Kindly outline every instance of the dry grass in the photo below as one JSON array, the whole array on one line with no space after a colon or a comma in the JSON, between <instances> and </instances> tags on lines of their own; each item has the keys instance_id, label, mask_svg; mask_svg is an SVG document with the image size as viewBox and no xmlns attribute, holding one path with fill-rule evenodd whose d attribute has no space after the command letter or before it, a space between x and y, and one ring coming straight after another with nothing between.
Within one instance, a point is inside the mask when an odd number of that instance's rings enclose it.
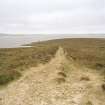
<instances>
[{"instance_id":1,"label":"dry grass","mask_svg":"<svg viewBox=\"0 0 105 105\"><path fill-rule=\"evenodd\" d=\"M105 84L102 84L102 88L105 92Z\"/></svg>"},{"instance_id":2,"label":"dry grass","mask_svg":"<svg viewBox=\"0 0 105 105\"><path fill-rule=\"evenodd\" d=\"M60 84L64 83L66 81L65 78L61 77L57 78L55 78L54 81L55 83Z\"/></svg>"},{"instance_id":3,"label":"dry grass","mask_svg":"<svg viewBox=\"0 0 105 105\"><path fill-rule=\"evenodd\" d=\"M90 78L88 76L84 76L79 79L82 81L90 81Z\"/></svg>"},{"instance_id":4,"label":"dry grass","mask_svg":"<svg viewBox=\"0 0 105 105\"><path fill-rule=\"evenodd\" d=\"M31 45L35 46L37 43L37 45L39 44L40 46L45 45L62 46L65 50L67 53L67 58L71 58L71 56L73 60L74 58L74 60L82 65L86 65L85 66L90 68L97 69L102 69L105 68L105 39L98 39L92 38L94 39L89 38L91 39L87 38L70 38L72 39L66 38L68 39L62 39L52 40L36 43L32 43ZM96 64L99 64L101 64L100 65L96 66L98 65ZM99 66L101 65L102 66L99 68Z\"/></svg>"},{"instance_id":5,"label":"dry grass","mask_svg":"<svg viewBox=\"0 0 105 105\"><path fill-rule=\"evenodd\" d=\"M105 98L104 89L102 92L102 84L104 84L104 79L101 74L101 73L96 70L90 69L80 65L78 65L76 61L71 60L67 60L66 56L63 50L64 49L60 47L55 56L50 62L45 65L40 65L37 67L33 67L29 69L26 70L28 70L20 80L15 82L4 89L0 91L0 97L2 100L0 101L0 105L25 105L30 105L28 104L35 105L40 105L44 104L49 105L53 104L53 105L57 104L58 105L70 105L74 104L83 105L105 105ZM85 81L88 79L85 77L89 77L90 79L90 81ZM84 81L80 81L80 79L82 76Z\"/></svg>"},{"instance_id":6,"label":"dry grass","mask_svg":"<svg viewBox=\"0 0 105 105\"><path fill-rule=\"evenodd\" d=\"M39 63L43 63L43 64L48 62L53 56L54 58L55 52L56 54L57 47L53 46L55 47L51 46L34 46L36 47L28 48L18 48L4 49L0 49L0 85L3 85L9 83L11 81L16 79L21 76L21 71L25 70L27 68L33 67L38 65Z\"/></svg>"},{"instance_id":7,"label":"dry grass","mask_svg":"<svg viewBox=\"0 0 105 105\"><path fill-rule=\"evenodd\" d=\"M62 77L67 77L67 75L63 72L58 72L58 75Z\"/></svg>"},{"instance_id":8,"label":"dry grass","mask_svg":"<svg viewBox=\"0 0 105 105\"><path fill-rule=\"evenodd\" d=\"M40 42L28 44L34 46L31 48L16 48L4 49L0 49L0 85L5 84L17 78L21 75L21 71L25 70L25 69L33 66L37 66L37 64L42 63L46 63L53 57L57 50L59 46L63 47L64 49L67 53L67 57L68 59L72 57L72 59L76 62L89 68L100 70L100 71L105 69L105 39L59 39L55 40L52 40ZM3 84L2 81L5 81ZM18 73L19 75L18 77L17 75ZM8 76L5 76L6 75ZM16 78L15 76L16 75Z\"/></svg>"},{"instance_id":9,"label":"dry grass","mask_svg":"<svg viewBox=\"0 0 105 105\"><path fill-rule=\"evenodd\" d=\"M91 101L89 101L85 104L88 105L93 105Z\"/></svg>"}]
</instances>

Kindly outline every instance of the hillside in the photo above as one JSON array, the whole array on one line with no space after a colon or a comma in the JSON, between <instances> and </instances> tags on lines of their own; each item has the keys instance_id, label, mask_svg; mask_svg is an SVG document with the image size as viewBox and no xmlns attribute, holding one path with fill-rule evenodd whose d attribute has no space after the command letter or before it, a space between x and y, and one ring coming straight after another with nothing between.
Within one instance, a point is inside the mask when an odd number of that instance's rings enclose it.
<instances>
[{"instance_id":1,"label":"hillside","mask_svg":"<svg viewBox=\"0 0 105 105\"><path fill-rule=\"evenodd\" d=\"M105 73L105 39L74 39L70 38L72 39L61 39L38 42L30 44L32 47L26 48L10 48L0 49L0 86L7 84L12 81L17 79L23 75L24 73L24 71L28 70L28 68L37 66L39 64L44 64L50 61L54 56L60 45L62 47L67 54L67 56L66 54L68 60L72 58L72 59L80 65L85 66L85 67L97 70L104 75Z\"/></svg>"},{"instance_id":2,"label":"hillside","mask_svg":"<svg viewBox=\"0 0 105 105\"><path fill-rule=\"evenodd\" d=\"M90 69L80 65L73 60L72 57L68 60L66 56L67 53L64 51L62 47L59 47L58 51L56 53L54 58L49 62L45 64L41 65L40 65L37 67L33 67L26 71L22 77L17 81L13 83L6 88L2 89L0 92L0 105L105 105L105 93L104 95L105 90L103 90L102 86L104 82L103 80L104 78L100 73L100 71Z\"/></svg>"},{"instance_id":3,"label":"hillside","mask_svg":"<svg viewBox=\"0 0 105 105\"><path fill-rule=\"evenodd\" d=\"M44 46L46 45L50 46L48 45L53 46L62 46L67 53L68 54L67 57L70 58L68 57L72 58L71 57L75 59L75 61L79 62L77 63L82 63L82 65L84 65L88 67L98 69L99 65L101 67L99 68L104 68L105 66L105 53L104 55L105 51L105 39L98 39L92 38L94 39L90 38L76 38L78 39L74 38L75 39L71 38L72 39L68 38L67 39L63 39L51 40L43 42L29 44L33 46L39 45L38 46L40 47L44 45Z\"/></svg>"}]
</instances>

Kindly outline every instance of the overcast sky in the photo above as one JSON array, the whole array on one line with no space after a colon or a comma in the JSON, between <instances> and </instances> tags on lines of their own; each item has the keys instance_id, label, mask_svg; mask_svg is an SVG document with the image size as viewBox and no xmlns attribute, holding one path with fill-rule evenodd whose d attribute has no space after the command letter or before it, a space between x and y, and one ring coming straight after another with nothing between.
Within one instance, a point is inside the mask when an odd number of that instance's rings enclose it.
<instances>
[{"instance_id":1,"label":"overcast sky","mask_svg":"<svg viewBox=\"0 0 105 105\"><path fill-rule=\"evenodd\" d=\"M105 33L105 0L0 0L0 33Z\"/></svg>"}]
</instances>

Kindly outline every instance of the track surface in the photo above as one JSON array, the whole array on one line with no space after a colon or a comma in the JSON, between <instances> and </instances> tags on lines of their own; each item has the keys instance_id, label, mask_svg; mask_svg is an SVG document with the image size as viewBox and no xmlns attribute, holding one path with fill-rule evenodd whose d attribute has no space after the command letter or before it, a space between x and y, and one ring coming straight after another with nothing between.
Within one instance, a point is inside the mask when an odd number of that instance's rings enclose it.
<instances>
[{"instance_id":1,"label":"track surface","mask_svg":"<svg viewBox=\"0 0 105 105\"><path fill-rule=\"evenodd\" d=\"M22 76L19 80L12 83L5 88L0 90L0 105L105 105L105 92L103 91L101 86L103 82L103 79L99 72L94 70L88 69L77 64L76 63L72 58L70 59L72 60L68 61L63 50L63 48L59 48L54 58L48 63L44 65L40 65L37 67L30 68L30 70L27 70L23 77Z\"/></svg>"}]
</instances>

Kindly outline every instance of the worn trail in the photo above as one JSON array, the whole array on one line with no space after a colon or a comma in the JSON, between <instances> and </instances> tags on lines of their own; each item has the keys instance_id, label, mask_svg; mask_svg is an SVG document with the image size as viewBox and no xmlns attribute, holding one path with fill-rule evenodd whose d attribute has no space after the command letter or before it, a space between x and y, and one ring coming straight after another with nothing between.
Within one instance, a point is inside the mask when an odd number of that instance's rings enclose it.
<instances>
[{"instance_id":1,"label":"worn trail","mask_svg":"<svg viewBox=\"0 0 105 105\"><path fill-rule=\"evenodd\" d=\"M72 60L68 61L65 54L63 50L64 49L60 47L57 52L54 58L48 63L44 65L40 65L37 67L30 68L30 70L27 70L23 77L22 77L17 81L12 83L7 87L1 90L0 91L0 105L105 105L105 91L104 93L101 87L102 83L103 83L101 75L97 71L85 68L76 63L72 58L70 59Z\"/></svg>"}]
</instances>

